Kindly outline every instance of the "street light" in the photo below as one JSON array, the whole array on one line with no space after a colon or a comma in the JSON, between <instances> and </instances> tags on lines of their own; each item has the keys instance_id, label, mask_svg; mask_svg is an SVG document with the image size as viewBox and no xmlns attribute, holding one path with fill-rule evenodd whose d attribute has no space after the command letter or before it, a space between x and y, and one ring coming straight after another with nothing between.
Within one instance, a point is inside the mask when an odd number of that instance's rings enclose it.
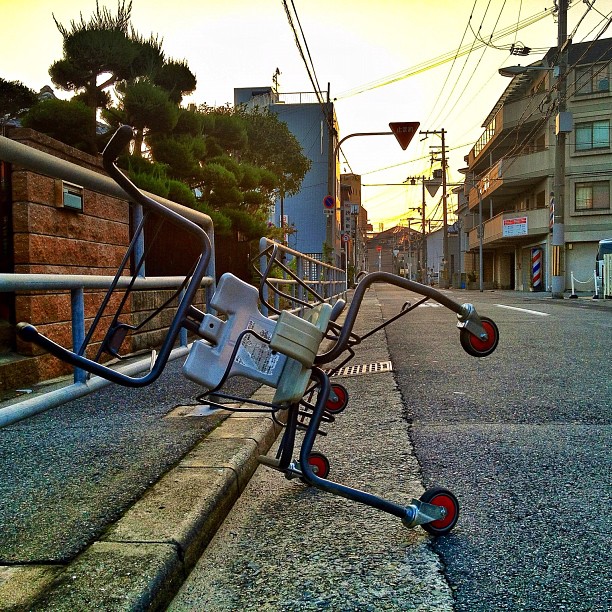
<instances>
[{"instance_id":1,"label":"street light","mask_svg":"<svg viewBox=\"0 0 612 612\"><path fill-rule=\"evenodd\" d=\"M421 123L418 122L391 122L389 125L391 131L385 132L364 132L352 133L344 137L336 143L333 153L333 162L335 167L341 145L350 138L365 136L377 136L394 135L403 150L405 151ZM334 201L333 215L335 216L337 197L337 179L334 167L333 176L333 203ZM330 229L329 236L326 236L326 243L331 237L331 243L332 252L335 252L335 237L333 231L333 216L332 219L332 226ZM380 268L380 259L379 261L379 270Z\"/></svg>"},{"instance_id":2,"label":"street light","mask_svg":"<svg viewBox=\"0 0 612 612\"><path fill-rule=\"evenodd\" d=\"M506 77L514 77L520 75L526 74L533 71L551 71L558 72L558 67L536 66L535 65L529 66L524 66L519 65L515 66L501 67L498 71L500 75Z\"/></svg>"}]
</instances>

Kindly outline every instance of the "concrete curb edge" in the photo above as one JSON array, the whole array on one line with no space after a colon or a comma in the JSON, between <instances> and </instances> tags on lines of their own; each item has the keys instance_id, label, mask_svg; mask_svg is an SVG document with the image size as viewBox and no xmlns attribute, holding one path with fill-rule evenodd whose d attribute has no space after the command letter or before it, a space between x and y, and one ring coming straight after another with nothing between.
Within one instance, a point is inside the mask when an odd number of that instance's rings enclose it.
<instances>
[{"instance_id":1,"label":"concrete curb edge","mask_svg":"<svg viewBox=\"0 0 612 612\"><path fill-rule=\"evenodd\" d=\"M0 609L12 612L27 610L67 610L84 609L109 610L163 610L174 596L242 492L259 464L257 458L268 451L283 428L268 415L243 413L232 414L198 443L179 463L156 482L103 534L67 565L24 565L0 568ZM262 387L253 397L260 401L271 401L273 390Z\"/></svg>"}]
</instances>

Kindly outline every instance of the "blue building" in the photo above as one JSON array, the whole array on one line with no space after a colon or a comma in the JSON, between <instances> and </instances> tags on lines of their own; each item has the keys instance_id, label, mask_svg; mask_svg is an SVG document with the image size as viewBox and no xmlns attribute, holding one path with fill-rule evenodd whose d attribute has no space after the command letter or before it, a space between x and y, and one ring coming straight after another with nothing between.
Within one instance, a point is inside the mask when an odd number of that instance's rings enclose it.
<instances>
[{"instance_id":1,"label":"blue building","mask_svg":"<svg viewBox=\"0 0 612 612\"><path fill-rule=\"evenodd\" d=\"M270 87L250 88L235 88L234 93L234 104L252 107L268 108L284 122L300 144L304 153L312 162L311 168L306 175L299 193L276 202L273 221L278 226L289 227L296 230L288 236L288 246L318 259L326 259L338 267L342 264L339 168L335 149L338 141L337 123L333 102L319 102L323 97L313 93L298 93L278 94ZM323 201L327 196L332 196L336 203L331 209L325 209Z\"/></svg>"}]
</instances>

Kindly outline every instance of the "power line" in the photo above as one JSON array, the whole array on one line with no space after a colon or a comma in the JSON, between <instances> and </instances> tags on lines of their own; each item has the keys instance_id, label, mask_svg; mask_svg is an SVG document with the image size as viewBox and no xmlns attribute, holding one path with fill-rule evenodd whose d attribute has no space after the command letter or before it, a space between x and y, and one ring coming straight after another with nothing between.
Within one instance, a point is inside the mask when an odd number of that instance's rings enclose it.
<instances>
[{"instance_id":1,"label":"power line","mask_svg":"<svg viewBox=\"0 0 612 612\"><path fill-rule=\"evenodd\" d=\"M290 26L293 32L295 42L307 72L310 81L320 104L323 103L314 68L307 59L302 46L302 42L299 37L288 5L287 0L283 0L283 6ZM300 25L300 30L305 45L308 50L307 44ZM292 0L291 4L295 12L295 8ZM299 24L299 19L296 12L297 23ZM310 57L310 53L308 51L308 56Z\"/></svg>"},{"instance_id":2,"label":"power line","mask_svg":"<svg viewBox=\"0 0 612 612\"><path fill-rule=\"evenodd\" d=\"M482 53L465 84L461 93L457 98L455 102L445 115L441 121L444 122L455 108L475 75L477 70L488 47L488 43L484 45ZM489 38L489 42L492 38L504 8L506 1L505 0L499 13L492 32ZM463 70L467 64L467 58L459 75L456 80L451 93L452 94L456 86L459 82ZM479 29L479 33L490 5L490 0L488 4Z\"/></svg>"},{"instance_id":3,"label":"power line","mask_svg":"<svg viewBox=\"0 0 612 612\"><path fill-rule=\"evenodd\" d=\"M460 42L458 47L454 58L447 74L444 82L437 97L437 101L442 99L442 95L449 79L457 59L464 40L467 32L469 28L469 24L472 18L474 10L476 6L478 0L474 0L474 3ZM435 109L435 104L425 121L426 124L429 124L429 120Z\"/></svg>"},{"instance_id":4,"label":"power line","mask_svg":"<svg viewBox=\"0 0 612 612\"><path fill-rule=\"evenodd\" d=\"M472 51L472 45L467 45L456 52L455 51L441 55L433 59L402 71L352 89L338 95L335 99L342 99L363 93L367 91L385 86L416 75L444 64L453 60L454 56L460 57L469 53ZM535 15L525 19L519 23L519 29L525 28L536 23L554 12L552 8L548 8ZM497 40L515 32L517 25L512 26L501 30L491 40ZM483 47L485 44L481 42L473 46L475 50Z\"/></svg>"}]
</instances>

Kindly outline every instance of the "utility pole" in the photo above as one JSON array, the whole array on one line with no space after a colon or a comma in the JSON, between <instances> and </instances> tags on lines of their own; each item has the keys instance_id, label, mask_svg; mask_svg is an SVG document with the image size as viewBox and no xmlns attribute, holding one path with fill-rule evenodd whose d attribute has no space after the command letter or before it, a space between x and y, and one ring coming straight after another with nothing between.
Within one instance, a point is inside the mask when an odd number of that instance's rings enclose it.
<instances>
[{"instance_id":1,"label":"utility pole","mask_svg":"<svg viewBox=\"0 0 612 612\"><path fill-rule=\"evenodd\" d=\"M442 181L442 185L443 191L442 195L443 211L443 258L442 275L440 281L440 287L447 288L450 286L448 273L449 257L448 222L447 190L446 173L446 156L445 137L446 131L442 128L441 130L423 131L419 133L427 136L431 134L435 134L441 136L441 147Z\"/></svg>"},{"instance_id":2,"label":"utility pole","mask_svg":"<svg viewBox=\"0 0 612 612\"><path fill-rule=\"evenodd\" d=\"M566 110L566 96L567 82L566 78L567 64L567 48L569 44L567 37L567 16L568 0L558 0L558 43L559 69L556 83L557 87L558 111L556 119L556 136L553 202L552 251L552 273L551 298L563 298L565 287L565 247L564 224L565 200L565 150L569 119Z\"/></svg>"},{"instance_id":3,"label":"utility pole","mask_svg":"<svg viewBox=\"0 0 612 612\"><path fill-rule=\"evenodd\" d=\"M448 229L448 213L447 196L446 173L446 161L445 138L445 130L441 129L441 144L442 150L441 154L442 172L442 185L443 191L442 195L443 201L443 283L441 283L441 288L447 288L450 286L449 271L449 252Z\"/></svg>"},{"instance_id":4,"label":"utility pole","mask_svg":"<svg viewBox=\"0 0 612 612\"><path fill-rule=\"evenodd\" d=\"M428 283L427 252L426 227L425 194L425 180L422 176L422 203L421 207L422 225L422 238L421 275L421 281L424 285Z\"/></svg>"},{"instance_id":5,"label":"utility pole","mask_svg":"<svg viewBox=\"0 0 612 612\"><path fill-rule=\"evenodd\" d=\"M416 177L407 177L405 182L410 181L410 185L416 185L416 181L421 181L422 193L421 207L415 208L409 208L409 210L418 210L421 214L421 222L422 226L421 233L421 252L420 256L421 270L421 283L428 284L427 264L426 219L426 198L425 194L426 184L426 180L425 176L418 176Z\"/></svg>"}]
</instances>

